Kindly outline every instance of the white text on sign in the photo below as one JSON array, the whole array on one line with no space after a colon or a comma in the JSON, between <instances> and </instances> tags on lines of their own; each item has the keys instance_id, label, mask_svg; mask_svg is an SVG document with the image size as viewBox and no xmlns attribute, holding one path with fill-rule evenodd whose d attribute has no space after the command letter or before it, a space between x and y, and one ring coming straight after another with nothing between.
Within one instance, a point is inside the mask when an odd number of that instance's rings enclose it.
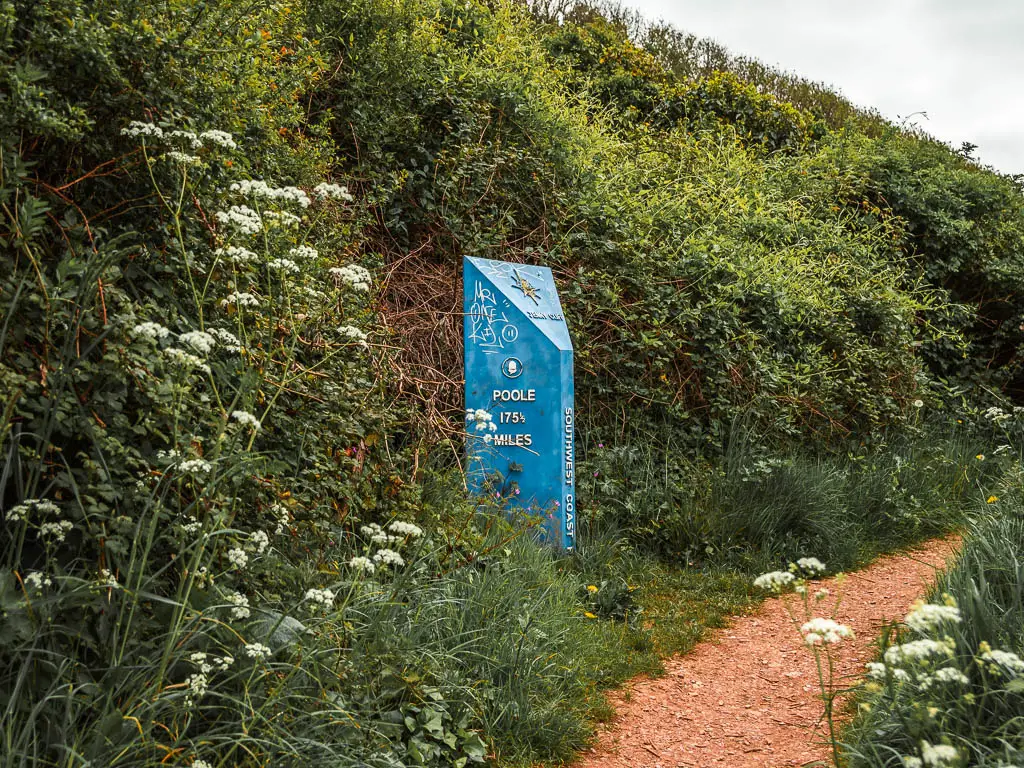
<instances>
[{"instance_id":1,"label":"white text on sign","mask_svg":"<svg viewBox=\"0 0 1024 768\"><path fill-rule=\"evenodd\" d=\"M523 389L505 390L494 389L492 400L499 402L536 402L536 390L532 389L522 390Z\"/></svg>"}]
</instances>

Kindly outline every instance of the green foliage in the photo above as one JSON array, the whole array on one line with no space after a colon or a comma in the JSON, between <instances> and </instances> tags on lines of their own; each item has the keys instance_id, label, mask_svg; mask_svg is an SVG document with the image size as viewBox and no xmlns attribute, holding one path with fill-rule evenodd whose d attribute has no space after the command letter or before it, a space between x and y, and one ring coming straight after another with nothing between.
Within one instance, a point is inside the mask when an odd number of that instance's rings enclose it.
<instances>
[{"instance_id":1,"label":"green foliage","mask_svg":"<svg viewBox=\"0 0 1024 768\"><path fill-rule=\"evenodd\" d=\"M1018 656L1024 653L1024 566L1020 558L1024 542L1020 503L1008 505L1004 501L998 515L984 514L970 530L956 562L937 584L932 600L940 604L943 598L959 607L959 619L924 629L900 629L883 637L884 666L874 676L880 681L868 686L860 717L847 733L846 759L851 766L904 766L903 756L922 756L928 745L945 745L956 750L959 759L948 764L1003 766L1018 763L1024 753L1020 716L1024 706L1024 664ZM895 644L915 639L938 644L937 651L920 661L895 661ZM1020 492L1020 464L1015 466L996 490L1004 499Z\"/></svg>"}]
</instances>

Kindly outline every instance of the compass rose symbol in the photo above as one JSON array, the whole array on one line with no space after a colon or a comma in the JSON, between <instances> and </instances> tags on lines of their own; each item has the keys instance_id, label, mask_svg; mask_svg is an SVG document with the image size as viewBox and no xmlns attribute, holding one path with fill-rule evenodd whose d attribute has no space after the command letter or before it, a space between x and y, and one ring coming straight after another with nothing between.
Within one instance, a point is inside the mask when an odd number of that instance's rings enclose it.
<instances>
[{"instance_id":1,"label":"compass rose symbol","mask_svg":"<svg viewBox=\"0 0 1024 768\"><path fill-rule=\"evenodd\" d=\"M514 277L513 286L523 292L524 296L534 301L535 305L539 305L539 293L537 288L530 283L521 275L517 269L513 269Z\"/></svg>"}]
</instances>

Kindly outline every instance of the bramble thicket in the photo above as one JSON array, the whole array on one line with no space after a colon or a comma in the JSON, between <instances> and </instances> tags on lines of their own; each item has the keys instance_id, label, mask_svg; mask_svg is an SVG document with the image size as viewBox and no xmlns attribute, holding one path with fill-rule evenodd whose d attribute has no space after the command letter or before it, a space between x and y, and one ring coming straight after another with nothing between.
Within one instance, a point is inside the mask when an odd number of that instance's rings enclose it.
<instances>
[{"instance_id":1,"label":"bramble thicket","mask_svg":"<svg viewBox=\"0 0 1024 768\"><path fill-rule=\"evenodd\" d=\"M1024 394L1024 186L958 150L850 104L834 92L610 5L421 0L255 0L0 0L0 766L155 765L217 766L522 764L570 758L606 712L599 691L698 641L701 631L754 598L747 575L811 554L840 569L921 538L992 517L1020 519ZM460 262L464 254L549 265L555 272L576 351L581 552L562 558L532 543L531 521L464 497ZM979 619L969 639L1021 653L1020 610L1005 615L1017 627L993 638ZM891 714L911 705L892 689L875 694ZM886 750L860 745L864 765L886 765ZM971 736L983 757L997 748L976 727ZM911 750L890 722L885 738Z\"/></svg>"}]
</instances>

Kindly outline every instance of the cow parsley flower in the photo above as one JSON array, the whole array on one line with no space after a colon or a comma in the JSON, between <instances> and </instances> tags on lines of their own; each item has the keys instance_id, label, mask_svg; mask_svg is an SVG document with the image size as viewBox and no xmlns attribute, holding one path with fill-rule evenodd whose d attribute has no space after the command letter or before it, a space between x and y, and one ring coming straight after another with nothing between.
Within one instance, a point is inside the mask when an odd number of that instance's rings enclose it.
<instances>
[{"instance_id":1,"label":"cow parsley flower","mask_svg":"<svg viewBox=\"0 0 1024 768\"><path fill-rule=\"evenodd\" d=\"M102 586L111 588L118 587L119 583L117 579L109 569L104 568L100 570L97 580L97 583Z\"/></svg>"},{"instance_id":2,"label":"cow parsley flower","mask_svg":"<svg viewBox=\"0 0 1024 768\"><path fill-rule=\"evenodd\" d=\"M171 150L164 153L163 158L177 164L185 166L194 165L198 165L202 162L199 157L178 151L174 150Z\"/></svg>"},{"instance_id":3,"label":"cow parsley flower","mask_svg":"<svg viewBox=\"0 0 1024 768\"><path fill-rule=\"evenodd\" d=\"M198 149L202 147L202 142L194 132L183 130L174 130L165 135L170 138L181 139L193 149Z\"/></svg>"},{"instance_id":4,"label":"cow parsley flower","mask_svg":"<svg viewBox=\"0 0 1024 768\"><path fill-rule=\"evenodd\" d=\"M272 269L276 269L289 274L295 274L300 271L298 265L290 259L284 258L279 258L268 261L268 266Z\"/></svg>"},{"instance_id":5,"label":"cow parsley flower","mask_svg":"<svg viewBox=\"0 0 1024 768\"><path fill-rule=\"evenodd\" d=\"M226 298L220 302L222 306L228 306L233 304L242 307L255 307L259 306L259 301L257 297L250 293L246 292L232 292L226 296Z\"/></svg>"},{"instance_id":6,"label":"cow parsley flower","mask_svg":"<svg viewBox=\"0 0 1024 768\"><path fill-rule=\"evenodd\" d=\"M204 474L209 473L212 469L212 464L202 459L191 459L181 463L178 468L182 473L191 474Z\"/></svg>"},{"instance_id":7,"label":"cow parsley flower","mask_svg":"<svg viewBox=\"0 0 1024 768\"><path fill-rule=\"evenodd\" d=\"M271 655L272 651L269 647L260 643L253 643L245 645L245 649L246 655L250 658L259 661L263 660Z\"/></svg>"},{"instance_id":8,"label":"cow parsley flower","mask_svg":"<svg viewBox=\"0 0 1024 768\"><path fill-rule=\"evenodd\" d=\"M248 563L248 556L244 550L236 547L228 550L227 557L232 565L240 569L244 569Z\"/></svg>"},{"instance_id":9,"label":"cow parsley flower","mask_svg":"<svg viewBox=\"0 0 1024 768\"><path fill-rule=\"evenodd\" d=\"M232 412L231 418L243 426L247 426L256 431L260 430L262 425L257 417L246 411L237 410Z\"/></svg>"},{"instance_id":10,"label":"cow parsley flower","mask_svg":"<svg viewBox=\"0 0 1024 768\"><path fill-rule=\"evenodd\" d=\"M405 537L416 538L422 536L423 532L421 528L414 524L401 521L393 521L388 525L388 529L393 533L399 536Z\"/></svg>"},{"instance_id":11,"label":"cow parsley flower","mask_svg":"<svg viewBox=\"0 0 1024 768\"><path fill-rule=\"evenodd\" d=\"M214 768L209 762L201 759L194 759L191 764L191 768Z\"/></svg>"},{"instance_id":12,"label":"cow parsley flower","mask_svg":"<svg viewBox=\"0 0 1024 768\"><path fill-rule=\"evenodd\" d=\"M271 508L271 513L274 515L276 522L275 534L280 535L286 531L290 523L290 516L288 510L283 506L279 504L274 504Z\"/></svg>"},{"instance_id":13,"label":"cow parsley flower","mask_svg":"<svg viewBox=\"0 0 1024 768\"><path fill-rule=\"evenodd\" d=\"M237 149L237 145L233 138L232 134L221 130L211 129L201 133L199 136L200 139L227 149Z\"/></svg>"},{"instance_id":14,"label":"cow parsley flower","mask_svg":"<svg viewBox=\"0 0 1024 768\"><path fill-rule=\"evenodd\" d=\"M960 754L957 749L951 746L942 744L936 745L932 745L926 741L921 741L921 757L924 768L948 768L958 765L960 760Z\"/></svg>"},{"instance_id":15,"label":"cow parsley flower","mask_svg":"<svg viewBox=\"0 0 1024 768\"><path fill-rule=\"evenodd\" d=\"M257 254L250 250L243 247L235 246L229 246L222 248L215 249L215 256L224 257L237 264L249 263L258 260Z\"/></svg>"},{"instance_id":16,"label":"cow parsley flower","mask_svg":"<svg viewBox=\"0 0 1024 768\"><path fill-rule=\"evenodd\" d=\"M870 662L866 664L869 677L879 680L885 680L890 673L896 681L903 682L907 682L911 679L909 673L905 670L898 667L887 667L884 663L876 662Z\"/></svg>"},{"instance_id":17,"label":"cow parsley flower","mask_svg":"<svg viewBox=\"0 0 1024 768\"><path fill-rule=\"evenodd\" d=\"M335 597L334 593L329 589L320 589L310 588L305 594L305 599L310 602L309 611L314 612L319 608L325 610L330 609L333 605Z\"/></svg>"},{"instance_id":18,"label":"cow parsley flower","mask_svg":"<svg viewBox=\"0 0 1024 768\"><path fill-rule=\"evenodd\" d=\"M140 338L152 341L166 339L170 333L170 330L161 324L153 322L144 322L137 325L133 328L133 334Z\"/></svg>"},{"instance_id":19,"label":"cow parsley flower","mask_svg":"<svg viewBox=\"0 0 1024 768\"><path fill-rule=\"evenodd\" d=\"M952 658L954 649L953 641L949 640L939 641L931 639L921 639L898 645L893 645L886 650L884 658L887 663L893 666L897 666L904 662L918 663L927 661L931 659Z\"/></svg>"},{"instance_id":20,"label":"cow parsley flower","mask_svg":"<svg viewBox=\"0 0 1024 768\"><path fill-rule=\"evenodd\" d=\"M995 674L1004 673L1015 677L1024 675L1024 661L1016 653L997 649L991 649L987 643L982 643L980 647L980 661L988 664L989 671Z\"/></svg>"},{"instance_id":21,"label":"cow parsley flower","mask_svg":"<svg viewBox=\"0 0 1024 768\"><path fill-rule=\"evenodd\" d=\"M776 593L781 591L795 580L793 574L786 571L774 571L758 576L753 583L755 587Z\"/></svg>"},{"instance_id":22,"label":"cow parsley flower","mask_svg":"<svg viewBox=\"0 0 1024 768\"><path fill-rule=\"evenodd\" d=\"M371 575L375 572L376 567L372 561L366 557L358 556L350 559L348 563L349 567L361 572L364 572Z\"/></svg>"},{"instance_id":23,"label":"cow parsley flower","mask_svg":"<svg viewBox=\"0 0 1024 768\"><path fill-rule=\"evenodd\" d=\"M261 555L265 553L269 545L269 535L264 531L258 530L251 533L249 537L249 546L254 550L256 554Z\"/></svg>"},{"instance_id":24,"label":"cow parsley flower","mask_svg":"<svg viewBox=\"0 0 1024 768\"><path fill-rule=\"evenodd\" d=\"M48 514L59 515L60 511L59 507L51 501L42 499L27 499L13 507L6 513L6 521L25 521L31 512L38 512L44 514Z\"/></svg>"},{"instance_id":25,"label":"cow parsley flower","mask_svg":"<svg viewBox=\"0 0 1024 768\"><path fill-rule=\"evenodd\" d=\"M367 346L367 334L355 326L349 325L338 327L337 332L341 335L363 346Z\"/></svg>"},{"instance_id":26,"label":"cow parsley flower","mask_svg":"<svg viewBox=\"0 0 1024 768\"><path fill-rule=\"evenodd\" d=\"M468 409L466 417L467 423L471 425L478 431L497 431L498 427L493 422L493 415L484 409Z\"/></svg>"},{"instance_id":27,"label":"cow parsley flower","mask_svg":"<svg viewBox=\"0 0 1024 768\"><path fill-rule=\"evenodd\" d=\"M820 575L826 572L826 566L819 559L812 557L805 557L797 560L796 565L799 570L812 576Z\"/></svg>"},{"instance_id":28,"label":"cow parsley flower","mask_svg":"<svg viewBox=\"0 0 1024 768\"><path fill-rule=\"evenodd\" d=\"M821 618L813 618L801 626L801 632L804 636L805 643L812 646L824 644L837 644L843 639L855 637L851 627L839 623L831 619Z\"/></svg>"},{"instance_id":29,"label":"cow parsley flower","mask_svg":"<svg viewBox=\"0 0 1024 768\"><path fill-rule=\"evenodd\" d=\"M329 271L338 284L346 286L356 291L367 292L371 289L372 281L372 277L370 272L362 266L354 264L350 264L342 267L333 267Z\"/></svg>"},{"instance_id":30,"label":"cow parsley flower","mask_svg":"<svg viewBox=\"0 0 1024 768\"><path fill-rule=\"evenodd\" d=\"M231 616L236 619L247 619L251 614L249 601L246 595L236 591L226 597L228 601L233 607L231 609Z\"/></svg>"},{"instance_id":31,"label":"cow parsley flower","mask_svg":"<svg viewBox=\"0 0 1024 768\"><path fill-rule=\"evenodd\" d=\"M41 535L48 538L52 537L56 542L60 543L65 541L67 533L73 528L73 524L69 521L65 520L61 520L56 522L47 522L42 524L39 529Z\"/></svg>"},{"instance_id":32,"label":"cow parsley flower","mask_svg":"<svg viewBox=\"0 0 1024 768\"><path fill-rule=\"evenodd\" d=\"M205 363L202 359L184 350L174 347L163 350L163 354L169 363L182 369L188 371L197 369L209 374L210 370L209 365Z\"/></svg>"},{"instance_id":33,"label":"cow parsley flower","mask_svg":"<svg viewBox=\"0 0 1024 768\"><path fill-rule=\"evenodd\" d=\"M234 183L230 186L230 190L245 196L261 199L296 203L305 208L310 205L310 199L304 191L296 187L288 186L279 188L273 187L260 180L246 180Z\"/></svg>"},{"instance_id":34,"label":"cow parsley flower","mask_svg":"<svg viewBox=\"0 0 1024 768\"><path fill-rule=\"evenodd\" d=\"M36 571L27 574L24 578L24 582L25 588L37 592L41 592L43 588L52 586L52 579L40 572Z\"/></svg>"},{"instance_id":35,"label":"cow parsley flower","mask_svg":"<svg viewBox=\"0 0 1024 768\"><path fill-rule=\"evenodd\" d=\"M344 186L324 182L315 186L313 190L314 194L320 199L335 199L347 201L352 201L353 197L349 192L348 188Z\"/></svg>"},{"instance_id":36,"label":"cow parsley flower","mask_svg":"<svg viewBox=\"0 0 1024 768\"><path fill-rule=\"evenodd\" d=\"M241 344L237 337L229 331L219 328L210 328L209 332L225 350L232 353L236 353L241 351Z\"/></svg>"},{"instance_id":37,"label":"cow parsley flower","mask_svg":"<svg viewBox=\"0 0 1024 768\"><path fill-rule=\"evenodd\" d=\"M187 686L186 699L186 705L191 706L205 695L209 686L209 679L206 673L199 672L189 676L186 681Z\"/></svg>"},{"instance_id":38,"label":"cow parsley flower","mask_svg":"<svg viewBox=\"0 0 1024 768\"><path fill-rule=\"evenodd\" d=\"M263 229L263 221L258 213L249 207L242 205L231 205L227 211L220 211L215 213L215 220L243 235L255 235Z\"/></svg>"},{"instance_id":39,"label":"cow parsley flower","mask_svg":"<svg viewBox=\"0 0 1024 768\"><path fill-rule=\"evenodd\" d=\"M281 211L269 210L264 213L264 219L270 227L288 228L297 226L303 220L298 216L287 211Z\"/></svg>"},{"instance_id":40,"label":"cow parsley flower","mask_svg":"<svg viewBox=\"0 0 1024 768\"><path fill-rule=\"evenodd\" d=\"M179 342L183 342L199 353L204 354L209 354L216 346L216 338L209 333L201 331L190 331L179 335Z\"/></svg>"},{"instance_id":41,"label":"cow parsley flower","mask_svg":"<svg viewBox=\"0 0 1024 768\"><path fill-rule=\"evenodd\" d=\"M378 565L385 566L392 565L398 567L405 565L405 562L399 553L389 549L381 549L374 554L373 559Z\"/></svg>"},{"instance_id":42,"label":"cow parsley flower","mask_svg":"<svg viewBox=\"0 0 1024 768\"><path fill-rule=\"evenodd\" d=\"M298 261L311 261L317 259L319 255L316 249L307 245L301 245L289 250L289 256Z\"/></svg>"},{"instance_id":43,"label":"cow parsley flower","mask_svg":"<svg viewBox=\"0 0 1024 768\"><path fill-rule=\"evenodd\" d=\"M131 121L127 127L121 130L121 134L132 138L145 137L160 139L164 138L164 131L158 126L152 123L146 123L138 121Z\"/></svg>"},{"instance_id":44,"label":"cow parsley flower","mask_svg":"<svg viewBox=\"0 0 1024 768\"><path fill-rule=\"evenodd\" d=\"M911 611L904 619L904 623L913 630L923 633L930 633L947 624L959 624L961 620L960 610L954 605L940 605L927 603L919 599L914 605Z\"/></svg>"}]
</instances>

